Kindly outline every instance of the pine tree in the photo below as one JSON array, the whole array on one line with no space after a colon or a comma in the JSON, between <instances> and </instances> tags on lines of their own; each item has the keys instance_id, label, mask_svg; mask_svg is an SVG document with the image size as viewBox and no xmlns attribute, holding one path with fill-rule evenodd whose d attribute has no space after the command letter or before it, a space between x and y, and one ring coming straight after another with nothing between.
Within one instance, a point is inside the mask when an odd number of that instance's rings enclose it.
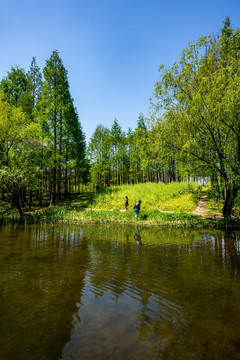
<instances>
[{"instance_id":1,"label":"pine tree","mask_svg":"<svg viewBox=\"0 0 240 360\"><path fill-rule=\"evenodd\" d=\"M67 72L57 51L55 49L52 53L43 70L44 80L40 97L38 114L42 127L49 139L49 155L47 161L47 168L49 168L49 178L51 197L50 205L56 205L56 197L58 194L58 201L61 201L61 196L64 180L66 194L70 187L72 174L76 178L76 173L84 179L87 169L85 151L86 147L85 140L79 121L76 110L73 105L73 101L70 94Z\"/></svg>"}]
</instances>

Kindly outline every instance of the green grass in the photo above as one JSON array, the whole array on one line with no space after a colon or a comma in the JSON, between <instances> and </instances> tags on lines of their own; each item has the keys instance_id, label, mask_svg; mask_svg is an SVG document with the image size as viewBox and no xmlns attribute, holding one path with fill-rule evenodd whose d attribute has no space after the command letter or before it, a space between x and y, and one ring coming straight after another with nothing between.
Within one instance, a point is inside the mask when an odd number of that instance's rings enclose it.
<instances>
[{"instance_id":1,"label":"green grass","mask_svg":"<svg viewBox=\"0 0 240 360\"><path fill-rule=\"evenodd\" d=\"M129 208L133 209L134 205L138 200L142 200L141 209L153 209L173 211L193 211L197 206L200 190L200 186L196 183L172 183L168 184L160 183L152 183L148 182L148 183L132 185L112 186L114 187L100 189L92 198L88 203L88 207L100 209L124 209L124 204L125 196L128 196L129 200Z\"/></svg>"},{"instance_id":2,"label":"green grass","mask_svg":"<svg viewBox=\"0 0 240 360\"><path fill-rule=\"evenodd\" d=\"M207 212L210 213L218 214L222 214L223 204L224 206L224 202L225 201L221 200L217 203L213 200L215 199L208 198L206 202Z\"/></svg>"},{"instance_id":3,"label":"green grass","mask_svg":"<svg viewBox=\"0 0 240 360\"><path fill-rule=\"evenodd\" d=\"M110 210L86 210L68 209L60 207L51 207L37 211L33 214L25 214L20 220L26 223L36 223L41 222L50 223L54 222L77 223L107 224L116 223L131 224L139 223L137 224L152 225L168 225L173 224L176 226L196 225L201 221L201 217L196 215L192 215L184 213L165 213L158 210L143 210L141 211L138 219L135 219L134 211L131 210L122 212L118 210L108 211ZM21 218L15 214L15 220L16 220Z\"/></svg>"},{"instance_id":4,"label":"green grass","mask_svg":"<svg viewBox=\"0 0 240 360\"><path fill-rule=\"evenodd\" d=\"M109 225L114 224L137 224L141 226L166 226L186 228L192 227L205 228L224 228L228 227L235 228L239 228L239 220L230 223L222 219L205 219L200 216L181 212L177 212L165 213L158 210L143 210L141 211L138 219L135 219L134 211L131 210L122 212L118 210L111 211L107 210L86 210L68 209L60 207L50 207L37 211L33 214L25 214L21 219L18 214L14 214L10 213L8 217L3 219L13 220L11 221L15 222L19 221L27 223L50 223L59 222L69 224L105 224Z\"/></svg>"}]
</instances>

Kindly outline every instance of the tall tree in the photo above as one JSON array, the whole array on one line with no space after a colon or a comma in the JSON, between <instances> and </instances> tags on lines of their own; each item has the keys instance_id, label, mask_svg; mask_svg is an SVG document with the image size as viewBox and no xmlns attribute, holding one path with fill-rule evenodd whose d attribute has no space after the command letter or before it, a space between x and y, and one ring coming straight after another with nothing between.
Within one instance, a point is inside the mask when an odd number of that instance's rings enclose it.
<instances>
[{"instance_id":1,"label":"tall tree","mask_svg":"<svg viewBox=\"0 0 240 360\"><path fill-rule=\"evenodd\" d=\"M51 169L50 179L51 187L51 199L50 204L55 206L56 202L57 184L59 185L59 197L60 197L60 186L59 184L60 178L59 168L61 167L62 153L62 148L63 128L64 124L63 119L63 113L70 100L69 91L69 87L67 79L67 72L63 65L62 60L60 59L58 51L54 50L51 55L50 59L46 61L46 65L43 70L44 80L42 88L41 99L39 103L39 113L41 117L43 128L51 140L51 155L49 161Z\"/></svg>"},{"instance_id":2,"label":"tall tree","mask_svg":"<svg viewBox=\"0 0 240 360\"><path fill-rule=\"evenodd\" d=\"M50 151L48 161L48 166L50 170L50 176L49 181L51 185L51 198L50 205L56 205L56 195L58 195L58 201L61 201L61 195L63 184L63 180L65 177L65 193L66 191L66 182L67 176L77 165L79 176L85 174L87 166L83 169L86 164L85 151L85 139L81 128L76 110L73 105L73 101L70 94L67 72L57 51L56 50L51 53L50 59L46 61L46 65L43 70L44 80L40 97L38 115L43 129L50 140ZM65 176L62 175L65 171Z\"/></svg>"},{"instance_id":3,"label":"tall tree","mask_svg":"<svg viewBox=\"0 0 240 360\"><path fill-rule=\"evenodd\" d=\"M110 141L110 134L109 129L102 125L98 125L91 138L89 143L88 150L88 155L90 160L91 170L91 174L92 182L96 184L103 185L110 182L111 180L110 157L111 144Z\"/></svg>"},{"instance_id":4,"label":"tall tree","mask_svg":"<svg viewBox=\"0 0 240 360\"><path fill-rule=\"evenodd\" d=\"M64 112L64 118L66 122L66 135L63 140L63 152L65 167L65 175L69 172L69 168L73 168L75 176L79 186L79 183L86 184L89 180L89 164L86 155L86 142L84 134L80 123L78 114L76 109L73 105L73 101L72 98ZM65 185L65 194L68 192ZM65 179L65 183L66 185L66 177Z\"/></svg>"},{"instance_id":5,"label":"tall tree","mask_svg":"<svg viewBox=\"0 0 240 360\"><path fill-rule=\"evenodd\" d=\"M177 161L183 161L190 164L192 173L218 177L223 182L226 192L223 214L225 218L229 216L240 185L240 107L239 103L240 93L240 33L238 29L232 30L228 17L219 38L201 37L196 43L192 43L183 51L180 61L168 69L160 67L161 75L155 86L155 104L154 108L155 116L160 118L162 134L168 147L177 157ZM159 114L159 109L166 109L163 115Z\"/></svg>"},{"instance_id":6,"label":"tall tree","mask_svg":"<svg viewBox=\"0 0 240 360\"><path fill-rule=\"evenodd\" d=\"M121 127L118 122L117 119L115 119L110 130L110 136L111 146L111 162L112 176L111 181L116 184L120 184L121 182L121 158L122 154L121 153L122 147L122 143L123 135Z\"/></svg>"},{"instance_id":7,"label":"tall tree","mask_svg":"<svg viewBox=\"0 0 240 360\"><path fill-rule=\"evenodd\" d=\"M28 89L31 95L32 99L32 106L33 112L35 108L36 109L37 104L40 99L41 90L42 84L42 75L40 69L37 64L36 57L33 57L31 63L30 68L27 74L28 84Z\"/></svg>"}]
</instances>

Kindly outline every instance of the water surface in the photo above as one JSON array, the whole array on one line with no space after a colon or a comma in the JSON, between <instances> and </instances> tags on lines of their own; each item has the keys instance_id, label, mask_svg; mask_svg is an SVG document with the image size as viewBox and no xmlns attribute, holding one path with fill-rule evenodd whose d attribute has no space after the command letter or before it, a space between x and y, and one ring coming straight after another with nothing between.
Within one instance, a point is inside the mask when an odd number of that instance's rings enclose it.
<instances>
[{"instance_id":1,"label":"water surface","mask_svg":"<svg viewBox=\"0 0 240 360\"><path fill-rule=\"evenodd\" d=\"M74 359L78 360L107 359L145 360L164 359L240 359L240 236L238 232L230 233L176 229L103 226L87 226L5 225L0 228L0 360L35 359Z\"/></svg>"}]
</instances>

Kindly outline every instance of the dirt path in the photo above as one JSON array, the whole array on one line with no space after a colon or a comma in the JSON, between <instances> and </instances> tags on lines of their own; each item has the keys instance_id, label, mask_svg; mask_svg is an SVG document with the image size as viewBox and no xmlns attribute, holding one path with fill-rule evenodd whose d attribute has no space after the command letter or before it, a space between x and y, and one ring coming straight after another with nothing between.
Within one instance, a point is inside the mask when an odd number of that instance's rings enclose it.
<instances>
[{"instance_id":1,"label":"dirt path","mask_svg":"<svg viewBox=\"0 0 240 360\"><path fill-rule=\"evenodd\" d=\"M222 218L224 217L220 214L215 214L207 213L206 202L207 195L203 195L205 196L200 197L197 208L192 212L191 213L191 214L200 215L205 217L216 218Z\"/></svg>"}]
</instances>

